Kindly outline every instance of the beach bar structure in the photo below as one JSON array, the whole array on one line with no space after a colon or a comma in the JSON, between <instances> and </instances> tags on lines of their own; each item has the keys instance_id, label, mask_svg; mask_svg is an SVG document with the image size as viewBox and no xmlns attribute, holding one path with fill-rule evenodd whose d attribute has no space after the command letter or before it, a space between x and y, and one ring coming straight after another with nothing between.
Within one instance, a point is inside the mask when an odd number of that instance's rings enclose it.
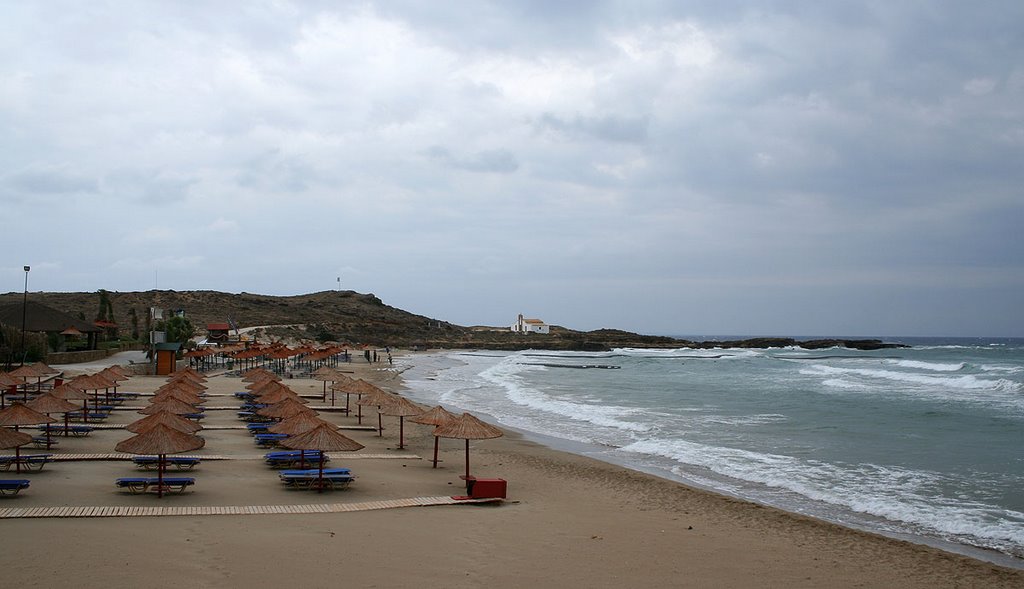
<instances>
[{"instance_id":1,"label":"beach bar structure","mask_svg":"<svg viewBox=\"0 0 1024 589\"><path fill-rule=\"evenodd\" d=\"M177 363L177 353L181 346L181 343L159 343L154 345L154 351L156 362L155 375L168 375L175 372Z\"/></svg>"}]
</instances>

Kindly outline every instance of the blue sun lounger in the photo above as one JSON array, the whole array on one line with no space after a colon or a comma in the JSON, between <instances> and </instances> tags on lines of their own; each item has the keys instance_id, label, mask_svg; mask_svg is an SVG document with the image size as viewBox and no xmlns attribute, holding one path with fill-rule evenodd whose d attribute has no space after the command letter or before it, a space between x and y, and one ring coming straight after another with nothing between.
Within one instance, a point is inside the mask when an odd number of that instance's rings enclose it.
<instances>
[{"instance_id":1,"label":"blue sun lounger","mask_svg":"<svg viewBox=\"0 0 1024 589\"><path fill-rule=\"evenodd\" d=\"M319 473L319 469L313 468L307 468L302 470L283 470L278 474L281 478L292 477L315 476ZM331 474L352 474L351 470L347 468L324 468L324 476Z\"/></svg>"},{"instance_id":2,"label":"blue sun lounger","mask_svg":"<svg viewBox=\"0 0 1024 589\"><path fill-rule=\"evenodd\" d=\"M34 436L31 443L38 448L47 448L48 443L50 447L58 445L58 440L52 437L48 439L47 437L43 436Z\"/></svg>"},{"instance_id":3,"label":"blue sun lounger","mask_svg":"<svg viewBox=\"0 0 1024 589\"><path fill-rule=\"evenodd\" d=\"M21 467L27 470L42 470L44 465L52 461L52 454L28 454L30 455L10 456L0 456L0 470L9 470L16 465L16 462L20 463Z\"/></svg>"},{"instance_id":4,"label":"blue sun lounger","mask_svg":"<svg viewBox=\"0 0 1024 589\"><path fill-rule=\"evenodd\" d=\"M262 433L258 433L254 435L256 444L262 447L275 447L280 441L289 437L288 434Z\"/></svg>"},{"instance_id":5,"label":"blue sun lounger","mask_svg":"<svg viewBox=\"0 0 1024 589\"><path fill-rule=\"evenodd\" d=\"M284 452L272 452L265 455L265 461L271 468L285 468L303 464L303 455L298 451L286 451ZM304 465L312 465L317 463L320 459L320 452L315 450L310 450L305 452L304 457ZM325 463L330 461L330 457L324 454L323 459Z\"/></svg>"},{"instance_id":6,"label":"blue sun lounger","mask_svg":"<svg viewBox=\"0 0 1024 589\"><path fill-rule=\"evenodd\" d=\"M200 463L201 459L197 457L170 456L165 458L165 464L176 467L179 470L190 470ZM159 456L138 456L133 458L133 463L137 466L147 469L159 468Z\"/></svg>"},{"instance_id":7,"label":"blue sun lounger","mask_svg":"<svg viewBox=\"0 0 1024 589\"><path fill-rule=\"evenodd\" d=\"M267 423L249 423L245 425L249 432L254 434L257 433L266 433L266 430L273 424Z\"/></svg>"},{"instance_id":8,"label":"blue sun lounger","mask_svg":"<svg viewBox=\"0 0 1024 589\"><path fill-rule=\"evenodd\" d=\"M285 476L283 472L279 478L286 487L300 489L324 489L328 490L339 489L347 487L351 482L355 480L355 476L350 473L337 473L329 474L326 469L322 478L319 475L318 471L299 471L309 474L302 474L294 476Z\"/></svg>"},{"instance_id":9,"label":"blue sun lounger","mask_svg":"<svg viewBox=\"0 0 1024 589\"><path fill-rule=\"evenodd\" d=\"M133 494L140 494L149 491L158 491L160 484L159 478L153 477L128 477L116 479L115 483L118 488L124 489ZM163 489L164 493L171 492L183 493L186 487L194 485L195 478L173 477L163 477Z\"/></svg>"},{"instance_id":10,"label":"blue sun lounger","mask_svg":"<svg viewBox=\"0 0 1024 589\"><path fill-rule=\"evenodd\" d=\"M14 480L0 480L0 495L9 496L17 495L20 491L29 487L30 485L30 481L25 479L18 479Z\"/></svg>"},{"instance_id":11,"label":"blue sun lounger","mask_svg":"<svg viewBox=\"0 0 1024 589\"><path fill-rule=\"evenodd\" d=\"M81 436L87 436L95 429L91 426L87 425L68 425L67 429L68 435ZM38 426L38 430L44 432L48 431L52 434L62 435L65 431L65 426L58 424L46 424Z\"/></svg>"}]
</instances>

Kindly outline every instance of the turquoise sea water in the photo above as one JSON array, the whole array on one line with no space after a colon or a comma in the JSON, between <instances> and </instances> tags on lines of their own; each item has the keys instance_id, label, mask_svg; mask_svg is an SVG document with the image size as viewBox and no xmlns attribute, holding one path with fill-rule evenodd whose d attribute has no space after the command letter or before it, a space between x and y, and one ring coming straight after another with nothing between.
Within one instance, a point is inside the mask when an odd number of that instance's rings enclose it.
<instances>
[{"instance_id":1,"label":"turquoise sea water","mask_svg":"<svg viewBox=\"0 0 1024 589\"><path fill-rule=\"evenodd\" d=\"M443 352L399 358L412 399L485 415L497 423L535 435L551 445L714 490L848 525L927 543L1024 568L1024 339L891 339L914 347L881 351L776 349L655 350L623 349L608 353L554 352Z\"/></svg>"}]
</instances>

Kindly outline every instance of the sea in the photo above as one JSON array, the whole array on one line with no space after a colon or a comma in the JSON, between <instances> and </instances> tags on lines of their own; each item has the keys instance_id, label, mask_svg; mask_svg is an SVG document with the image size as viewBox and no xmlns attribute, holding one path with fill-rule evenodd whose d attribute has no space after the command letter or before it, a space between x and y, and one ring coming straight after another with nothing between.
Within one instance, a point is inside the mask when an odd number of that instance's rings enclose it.
<instances>
[{"instance_id":1,"label":"sea","mask_svg":"<svg viewBox=\"0 0 1024 589\"><path fill-rule=\"evenodd\" d=\"M773 349L617 349L609 352L499 351L440 351L395 358L412 399L451 410L467 411L559 450L573 452L717 492L852 527L937 547L1016 568L1024 568L1024 339L904 338L883 338L911 347L879 350L777 348Z\"/></svg>"}]
</instances>

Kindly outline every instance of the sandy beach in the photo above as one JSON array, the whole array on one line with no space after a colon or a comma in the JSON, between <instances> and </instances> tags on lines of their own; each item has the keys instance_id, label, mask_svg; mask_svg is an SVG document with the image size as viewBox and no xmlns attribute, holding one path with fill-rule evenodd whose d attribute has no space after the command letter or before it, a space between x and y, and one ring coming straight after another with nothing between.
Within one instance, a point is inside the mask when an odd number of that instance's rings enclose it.
<instances>
[{"instance_id":1,"label":"sandy beach","mask_svg":"<svg viewBox=\"0 0 1024 589\"><path fill-rule=\"evenodd\" d=\"M3 519L0 525L6 539L3 578L10 586L37 587L59 585L98 587L172 586L219 587L262 585L340 586L539 587L1023 587L1024 572L751 504L579 456L555 451L508 432L504 438L471 442L473 474L507 479L509 500L503 504L417 507L348 513L87 518ZM350 458L337 455L331 466L349 466L358 478L348 489L320 494L285 489L258 457L264 453L244 429L213 429L202 432L208 443L197 455L234 457L229 460L206 460L186 476L196 477L196 485L184 494L165 497L119 493L113 480L139 474L129 461L59 461L28 475L32 487L17 497L0 500L0 508L68 506L174 506L303 505L451 495L462 493L463 442L441 439L441 466L430 468L433 439L427 426L405 424L406 450L398 450L398 418L384 417L385 433L350 428L341 432L367 446ZM61 438L55 453L108 453L130 433L118 429L97 431L85 438ZM238 405L230 394L243 388L240 379L218 376L209 379L210 406ZM400 391L400 378L393 372L356 362L341 367L393 391ZM163 377L133 377L120 390L149 393L165 382ZM210 410L203 426L240 426L233 410ZM322 392L322 382L294 378L286 383L304 396ZM357 417L326 411L320 416L343 427L355 425ZM127 424L141 416L118 410L107 422ZM363 424L376 424L376 412L365 410Z\"/></svg>"}]
</instances>

